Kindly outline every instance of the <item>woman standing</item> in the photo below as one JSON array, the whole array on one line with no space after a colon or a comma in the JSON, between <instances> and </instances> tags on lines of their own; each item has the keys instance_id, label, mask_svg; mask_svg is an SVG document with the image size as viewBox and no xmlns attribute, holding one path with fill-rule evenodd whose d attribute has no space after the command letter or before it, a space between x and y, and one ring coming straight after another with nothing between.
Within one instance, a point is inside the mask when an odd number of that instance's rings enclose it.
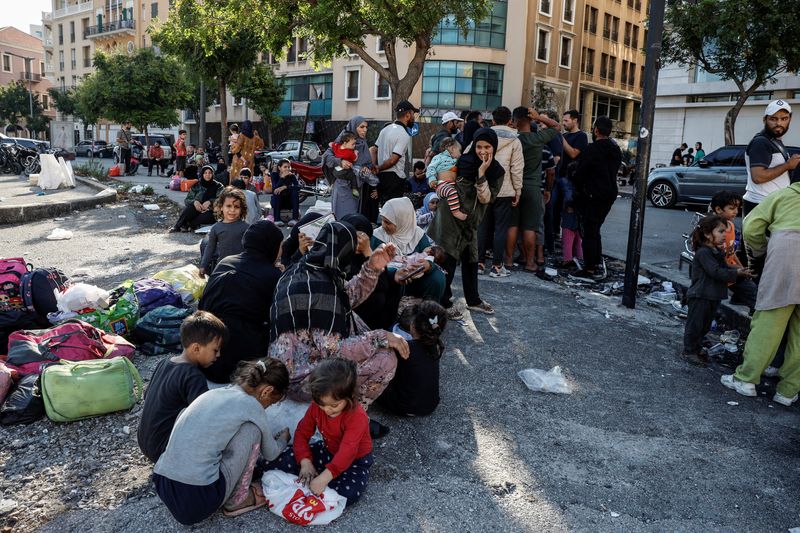
<instances>
[{"instance_id":1,"label":"woman standing","mask_svg":"<svg viewBox=\"0 0 800 533\"><path fill-rule=\"evenodd\" d=\"M185 199L185 207L175 224L168 232L178 232L184 229L191 230L204 225L210 225L216 222L213 206L214 202L224 188L222 184L214 179L214 170L212 166L206 164L201 171L201 179L190 189Z\"/></svg>"},{"instance_id":2,"label":"woman standing","mask_svg":"<svg viewBox=\"0 0 800 533\"><path fill-rule=\"evenodd\" d=\"M494 158L498 143L497 134L490 128L481 128L476 131L472 139L474 145L458 159L456 186L462 207L469 217L463 221L457 220L449 209L438 210L428 230L428 234L447 254L444 267L447 273L444 292L441 302L448 311L448 319L458 320L462 318L461 312L453 306L451 286L454 276L457 263L461 261L463 288L467 306L470 310L490 314L494 313L492 306L480 298L478 290L477 237L477 229L486 211L487 204L493 202L499 192L504 174L504 169Z\"/></svg>"},{"instance_id":3,"label":"woman standing","mask_svg":"<svg viewBox=\"0 0 800 533\"><path fill-rule=\"evenodd\" d=\"M232 180L238 177L242 168L249 168L252 174L254 167L254 155L255 151L263 148L264 144L260 136L254 134L252 122L246 119L242 124L235 144L230 151L233 153L233 159L231 167L230 178Z\"/></svg>"},{"instance_id":4,"label":"woman standing","mask_svg":"<svg viewBox=\"0 0 800 533\"><path fill-rule=\"evenodd\" d=\"M359 185L361 189L361 193L359 197L354 196L347 180L338 180L333 183L332 194L332 210L337 219L341 219L344 215L359 213L363 214L371 221L377 220L377 192L375 198L371 197L376 188L368 183L359 180ZM372 167L372 161L366 137L368 128L368 124L365 118L361 116L354 116L338 136L334 142L339 143L343 134L350 132L356 134L356 145L357 159L354 163L335 157L329 148L323 155L323 165L331 172L336 166L347 170L354 166L361 166Z\"/></svg>"}]
</instances>

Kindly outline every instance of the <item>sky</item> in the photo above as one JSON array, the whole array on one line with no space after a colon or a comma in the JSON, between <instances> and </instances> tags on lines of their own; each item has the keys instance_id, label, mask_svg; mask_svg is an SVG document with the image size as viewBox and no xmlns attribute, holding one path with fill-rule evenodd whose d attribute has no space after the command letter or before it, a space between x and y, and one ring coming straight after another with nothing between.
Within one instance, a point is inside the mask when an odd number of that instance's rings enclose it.
<instances>
[{"instance_id":1,"label":"sky","mask_svg":"<svg viewBox=\"0 0 800 533\"><path fill-rule=\"evenodd\" d=\"M52 4L51 0L0 0L0 26L13 26L27 33L31 24L41 24L41 15L42 11L48 12L51 11Z\"/></svg>"}]
</instances>

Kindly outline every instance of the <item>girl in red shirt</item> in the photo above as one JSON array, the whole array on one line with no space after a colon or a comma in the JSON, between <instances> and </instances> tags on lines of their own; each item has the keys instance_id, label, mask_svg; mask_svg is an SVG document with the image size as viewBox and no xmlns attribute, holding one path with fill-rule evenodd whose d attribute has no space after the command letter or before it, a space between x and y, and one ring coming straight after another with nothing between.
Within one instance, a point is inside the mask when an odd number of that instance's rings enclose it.
<instances>
[{"instance_id":1,"label":"girl in red shirt","mask_svg":"<svg viewBox=\"0 0 800 533\"><path fill-rule=\"evenodd\" d=\"M308 381L313 401L295 430L293 447L286 450L276 459L267 465L266 470L277 469L299 475L300 480L315 494L321 495L328 486L347 499L347 505L352 505L360 498L366 488L369 476L369 470L374 461L369 426L369 417L356 399L357 383L357 370L355 362L341 358L323 360L312 372ZM318 428L324 440L309 444L310 439Z\"/></svg>"}]
</instances>

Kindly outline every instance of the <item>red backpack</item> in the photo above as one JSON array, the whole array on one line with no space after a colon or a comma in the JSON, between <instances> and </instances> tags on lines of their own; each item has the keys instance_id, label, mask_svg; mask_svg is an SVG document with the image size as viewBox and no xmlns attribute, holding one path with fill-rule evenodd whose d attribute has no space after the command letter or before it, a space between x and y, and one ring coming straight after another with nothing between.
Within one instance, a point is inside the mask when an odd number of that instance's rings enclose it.
<instances>
[{"instance_id":1,"label":"red backpack","mask_svg":"<svg viewBox=\"0 0 800 533\"><path fill-rule=\"evenodd\" d=\"M7 365L22 374L39 374L43 363L56 362L60 360L79 361L124 356L131 359L135 350L135 346L120 336L107 333L85 322L78 320L70 320L52 328L39 330L23 330L12 333L9 338Z\"/></svg>"},{"instance_id":2,"label":"red backpack","mask_svg":"<svg viewBox=\"0 0 800 533\"><path fill-rule=\"evenodd\" d=\"M26 263L23 258L6 258L0 260L0 312L13 311L20 311L25 309L25 305L23 299L22 280L23 276L27 274L32 267Z\"/></svg>"}]
</instances>

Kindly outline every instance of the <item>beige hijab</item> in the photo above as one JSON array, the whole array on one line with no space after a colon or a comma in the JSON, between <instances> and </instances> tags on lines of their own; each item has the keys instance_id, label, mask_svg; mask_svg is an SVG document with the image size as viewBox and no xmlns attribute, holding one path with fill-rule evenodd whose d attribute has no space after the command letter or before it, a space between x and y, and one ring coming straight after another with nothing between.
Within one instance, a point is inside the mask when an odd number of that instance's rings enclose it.
<instances>
[{"instance_id":1,"label":"beige hijab","mask_svg":"<svg viewBox=\"0 0 800 533\"><path fill-rule=\"evenodd\" d=\"M380 215L397 226L396 232L390 235L381 227L377 228L372 235L385 243L391 243L396 246L398 254L407 255L413 253L420 240L425 236L425 232L416 225L416 214L411 200L405 196L387 201L381 209Z\"/></svg>"}]
</instances>

